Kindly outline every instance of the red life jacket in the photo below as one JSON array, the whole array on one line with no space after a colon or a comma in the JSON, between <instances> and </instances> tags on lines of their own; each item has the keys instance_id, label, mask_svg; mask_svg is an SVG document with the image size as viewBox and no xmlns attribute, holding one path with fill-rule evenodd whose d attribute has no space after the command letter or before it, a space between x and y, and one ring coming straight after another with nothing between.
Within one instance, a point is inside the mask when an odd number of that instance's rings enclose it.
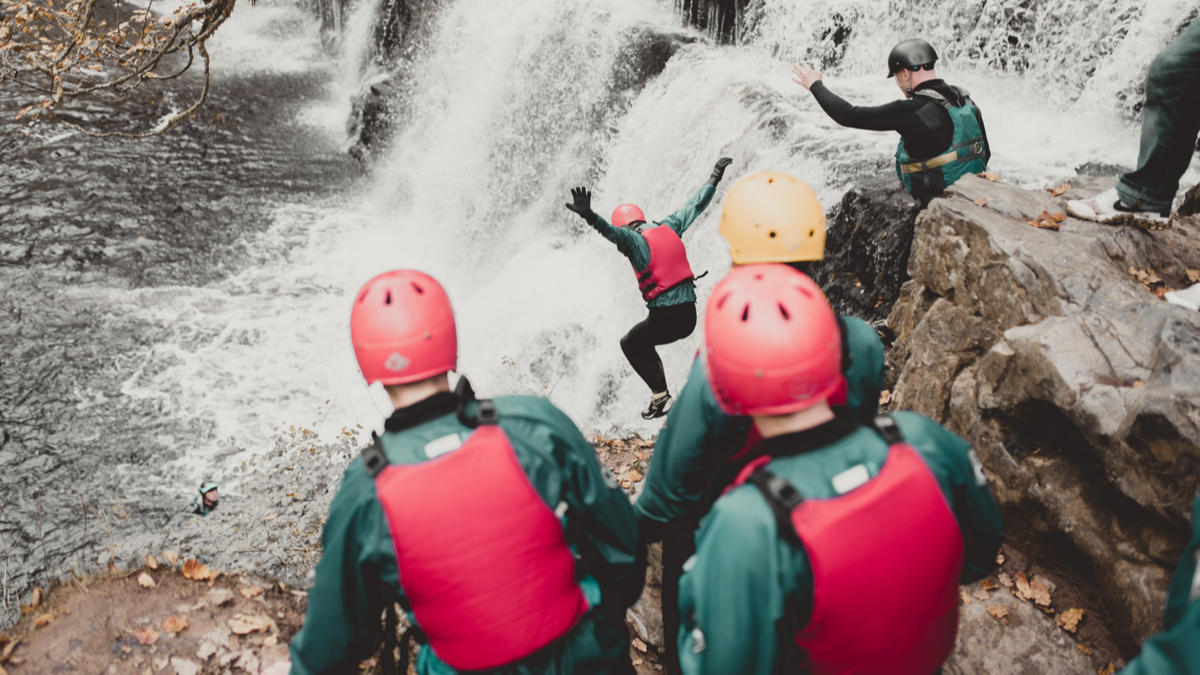
<instances>
[{"instance_id":1,"label":"red life jacket","mask_svg":"<svg viewBox=\"0 0 1200 675\"><path fill-rule=\"evenodd\" d=\"M646 268L640 271L634 268L643 297L648 302L667 290L695 277L688 262L684 245L678 234L670 227L661 225L640 232L650 247L650 260Z\"/></svg>"},{"instance_id":2,"label":"red life jacket","mask_svg":"<svg viewBox=\"0 0 1200 675\"><path fill-rule=\"evenodd\" d=\"M954 647L958 623L959 581L965 548L958 525L937 480L918 452L895 432L882 470L867 482L838 497L805 499L792 484L761 469L772 458L764 456L744 468L734 485L750 480L765 496L780 519L780 534L804 545L813 571L813 608L809 623L794 634L804 659L797 666L814 675L884 675L931 675L945 662Z\"/></svg>"},{"instance_id":3,"label":"red life jacket","mask_svg":"<svg viewBox=\"0 0 1200 675\"><path fill-rule=\"evenodd\" d=\"M437 655L454 669L470 671L497 668L529 656L568 632L590 607L575 577L574 556L565 539L562 523L530 483L503 429L487 423L476 429L460 448L420 464L385 465L376 476L377 493L390 527L401 583L417 622Z\"/></svg>"}]
</instances>

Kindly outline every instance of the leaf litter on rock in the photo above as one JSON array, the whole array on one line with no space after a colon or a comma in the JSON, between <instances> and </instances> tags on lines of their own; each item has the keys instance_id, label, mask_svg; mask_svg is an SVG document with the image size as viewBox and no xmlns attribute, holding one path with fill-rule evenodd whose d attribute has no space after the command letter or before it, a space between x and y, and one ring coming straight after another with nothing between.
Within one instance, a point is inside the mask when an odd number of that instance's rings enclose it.
<instances>
[{"instance_id":1,"label":"leaf litter on rock","mask_svg":"<svg viewBox=\"0 0 1200 675\"><path fill-rule=\"evenodd\" d=\"M137 641L142 645L153 645L159 639L160 635L158 631L148 628L143 628L138 630L135 634Z\"/></svg>"},{"instance_id":2,"label":"leaf litter on rock","mask_svg":"<svg viewBox=\"0 0 1200 675\"><path fill-rule=\"evenodd\" d=\"M37 617L34 621L34 625L40 628L45 626L52 622L56 618L56 614L53 612L47 612Z\"/></svg>"},{"instance_id":3,"label":"leaf litter on rock","mask_svg":"<svg viewBox=\"0 0 1200 675\"><path fill-rule=\"evenodd\" d=\"M255 585L254 586L246 587L239 589L239 593L245 598L250 599L262 594L265 590L262 586Z\"/></svg>"},{"instance_id":4,"label":"leaf litter on rock","mask_svg":"<svg viewBox=\"0 0 1200 675\"><path fill-rule=\"evenodd\" d=\"M1076 608L1069 609L1056 616L1056 623L1061 627L1069 632L1074 633L1076 632L1078 624L1084 616L1085 610Z\"/></svg>"},{"instance_id":5,"label":"leaf litter on rock","mask_svg":"<svg viewBox=\"0 0 1200 675\"><path fill-rule=\"evenodd\" d=\"M1061 195L1070 190L1072 186L1068 183L1065 182L1058 186L1052 187L1043 188L1047 191L1051 193L1052 197L1057 197Z\"/></svg>"},{"instance_id":6,"label":"leaf litter on rock","mask_svg":"<svg viewBox=\"0 0 1200 675\"><path fill-rule=\"evenodd\" d=\"M189 622L186 616L171 616L164 620L162 625L163 631L173 634L177 634L189 626Z\"/></svg>"},{"instance_id":7,"label":"leaf litter on rock","mask_svg":"<svg viewBox=\"0 0 1200 675\"><path fill-rule=\"evenodd\" d=\"M1008 618L1008 609L1000 605L993 605L986 608L988 613L996 619L1006 625L1009 623Z\"/></svg>"},{"instance_id":8,"label":"leaf litter on rock","mask_svg":"<svg viewBox=\"0 0 1200 675\"><path fill-rule=\"evenodd\" d=\"M147 572L142 572L137 579L138 584L143 588L148 589L155 588L157 585L153 578Z\"/></svg>"}]
</instances>

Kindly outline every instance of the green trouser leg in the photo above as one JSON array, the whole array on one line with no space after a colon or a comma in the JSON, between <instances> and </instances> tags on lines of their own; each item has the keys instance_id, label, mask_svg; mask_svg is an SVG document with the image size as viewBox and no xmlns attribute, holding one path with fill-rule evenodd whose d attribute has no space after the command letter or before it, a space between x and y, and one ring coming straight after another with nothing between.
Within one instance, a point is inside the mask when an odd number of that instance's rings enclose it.
<instances>
[{"instance_id":1,"label":"green trouser leg","mask_svg":"<svg viewBox=\"0 0 1200 675\"><path fill-rule=\"evenodd\" d=\"M1169 212L1179 185L1179 181L1191 161L1200 127L1200 20L1194 22L1153 60L1147 76L1138 169L1122 176L1117 188L1121 201L1127 205L1149 211Z\"/></svg>"}]
</instances>

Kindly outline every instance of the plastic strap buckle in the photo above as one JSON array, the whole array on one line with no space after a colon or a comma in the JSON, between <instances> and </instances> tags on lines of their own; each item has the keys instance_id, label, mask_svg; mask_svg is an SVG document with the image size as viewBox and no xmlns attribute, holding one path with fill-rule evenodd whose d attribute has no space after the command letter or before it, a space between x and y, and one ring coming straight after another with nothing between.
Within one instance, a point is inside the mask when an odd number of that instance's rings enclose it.
<instances>
[{"instance_id":1,"label":"plastic strap buckle","mask_svg":"<svg viewBox=\"0 0 1200 675\"><path fill-rule=\"evenodd\" d=\"M381 441L377 433L372 431L372 443L364 448L362 452L363 464L369 476L373 479L378 476L389 463L382 447Z\"/></svg>"},{"instance_id":2,"label":"plastic strap buckle","mask_svg":"<svg viewBox=\"0 0 1200 675\"><path fill-rule=\"evenodd\" d=\"M494 403L491 399L484 399L478 401L476 420L478 424L485 425L496 425L499 421L499 415L498 410Z\"/></svg>"},{"instance_id":3,"label":"plastic strap buckle","mask_svg":"<svg viewBox=\"0 0 1200 675\"><path fill-rule=\"evenodd\" d=\"M873 425L879 435L890 445L894 445L904 442L903 436L895 420L889 415L878 415L873 421Z\"/></svg>"}]
</instances>

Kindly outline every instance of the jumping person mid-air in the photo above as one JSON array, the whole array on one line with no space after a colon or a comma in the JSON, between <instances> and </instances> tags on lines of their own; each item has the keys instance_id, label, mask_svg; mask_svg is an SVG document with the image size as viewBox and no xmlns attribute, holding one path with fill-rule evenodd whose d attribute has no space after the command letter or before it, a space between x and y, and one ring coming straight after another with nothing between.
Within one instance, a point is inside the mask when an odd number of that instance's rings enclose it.
<instances>
[{"instance_id":1,"label":"jumping person mid-air","mask_svg":"<svg viewBox=\"0 0 1200 675\"><path fill-rule=\"evenodd\" d=\"M924 207L964 174L984 172L992 154L980 112L966 91L938 79L933 68L938 56L933 47L923 40L911 39L897 44L887 57L888 77L894 79L908 100L869 107L853 106L827 89L822 81L822 74L806 65L794 65L794 81L810 91L827 114L840 125L860 129L900 132L901 138L896 155L896 173L905 188Z\"/></svg>"},{"instance_id":2,"label":"jumping person mid-air","mask_svg":"<svg viewBox=\"0 0 1200 675\"><path fill-rule=\"evenodd\" d=\"M648 225L641 209L634 204L624 204L614 209L611 225L591 209L591 192L582 187L571 189L573 202L566 205L617 247L632 263L641 292L649 310L647 318L633 327L621 340L622 349L633 368L652 390L650 405L641 415L647 420L663 416L671 399L662 363L655 348L687 337L694 331L696 320L694 278L681 237L708 205L731 158L721 158L717 162L710 178L685 206L661 221Z\"/></svg>"}]
</instances>

